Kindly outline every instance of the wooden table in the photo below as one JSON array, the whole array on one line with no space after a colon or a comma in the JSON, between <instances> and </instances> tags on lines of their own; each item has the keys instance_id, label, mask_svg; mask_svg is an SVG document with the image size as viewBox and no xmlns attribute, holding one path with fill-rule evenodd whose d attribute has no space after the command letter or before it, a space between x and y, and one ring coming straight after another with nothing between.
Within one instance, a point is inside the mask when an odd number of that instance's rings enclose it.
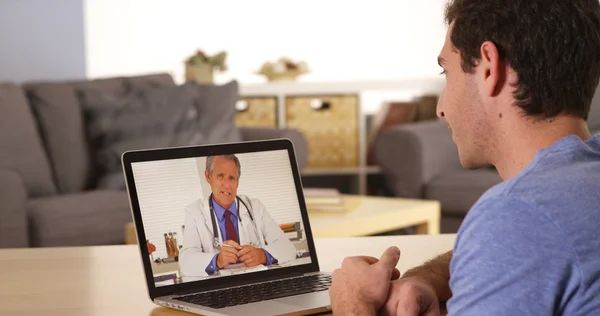
<instances>
[{"instance_id":1,"label":"wooden table","mask_svg":"<svg viewBox=\"0 0 600 316\"><path fill-rule=\"evenodd\" d=\"M135 245L109 246L60 248L0 249L0 315L22 316L37 315L99 315L189 315L182 312L159 307L151 302L148 297L138 250ZM395 245L400 247L402 254L398 267L402 272L452 248L456 235L439 235L431 236L416 235L404 236L316 239L316 247L322 271L332 271L339 267L344 257L354 255L369 255L379 257L388 246Z\"/></svg>"},{"instance_id":2,"label":"wooden table","mask_svg":"<svg viewBox=\"0 0 600 316\"><path fill-rule=\"evenodd\" d=\"M439 234L440 228L441 207L439 201L370 196L350 195L344 195L343 198L352 209L347 212L337 214L333 213L314 212L309 209L309 216L314 238L329 237L349 237L366 236L416 226L418 234Z\"/></svg>"},{"instance_id":3,"label":"wooden table","mask_svg":"<svg viewBox=\"0 0 600 316\"><path fill-rule=\"evenodd\" d=\"M367 236L415 226L417 234L428 234L432 235L440 233L440 227L441 207L439 201L355 195L344 195L343 198L351 210L343 213L332 213L316 212L309 210L309 218L314 238L334 238ZM127 244L137 244L135 230L133 223L128 223L125 228L125 239Z\"/></svg>"}]
</instances>

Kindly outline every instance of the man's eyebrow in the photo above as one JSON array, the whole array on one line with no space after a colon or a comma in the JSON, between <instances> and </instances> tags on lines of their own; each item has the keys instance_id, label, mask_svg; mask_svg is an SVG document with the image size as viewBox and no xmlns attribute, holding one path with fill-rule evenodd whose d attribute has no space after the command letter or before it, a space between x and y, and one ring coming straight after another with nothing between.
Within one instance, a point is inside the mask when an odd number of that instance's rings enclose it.
<instances>
[{"instance_id":1,"label":"man's eyebrow","mask_svg":"<svg viewBox=\"0 0 600 316\"><path fill-rule=\"evenodd\" d=\"M443 58L444 57L438 56L438 64L440 67L444 67L441 65L443 64L447 61Z\"/></svg>"}]
</instances>

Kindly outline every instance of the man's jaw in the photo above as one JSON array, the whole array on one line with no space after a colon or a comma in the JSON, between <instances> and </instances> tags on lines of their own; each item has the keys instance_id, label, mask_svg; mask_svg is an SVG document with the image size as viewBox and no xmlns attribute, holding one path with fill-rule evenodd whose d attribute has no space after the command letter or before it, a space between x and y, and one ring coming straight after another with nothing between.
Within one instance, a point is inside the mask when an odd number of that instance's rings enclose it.
<instances>
[{"instance_id":1,"label":"man's jaw","mask_svg":"<svg viewBox=\"0 0 600 316\"><path fill-rule=\"evenodd\" d=\"M215 195L215 199L220 206L225 208L229 208L232 205L233 201L232 197L233 195L231 191L227 191L219 190Z\"/></svg>"}]
</instances>

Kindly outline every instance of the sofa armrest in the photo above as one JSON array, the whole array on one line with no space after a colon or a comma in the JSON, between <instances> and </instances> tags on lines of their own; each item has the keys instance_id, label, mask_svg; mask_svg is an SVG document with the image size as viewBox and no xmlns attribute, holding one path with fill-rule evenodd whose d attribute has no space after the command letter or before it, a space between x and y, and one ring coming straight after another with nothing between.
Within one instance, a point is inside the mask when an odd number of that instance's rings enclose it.
<instances>
[{"instance_id":1,"label":"sofa armrest","mask_svg":"<svg viewBox=\"0 0 600 316\"><path fill-rule=\"evenodd\" d=\"M452 139L451 133L443 122L436 120L423 122L405 124L394 127L381 133L375 141L375 157L389 183L392 187L396 196L411 198L421 198L423 194L423 188L431 179L448 169L462 168L459 158L457 148Z\"/></svg>"},{"instance_id":2,"label":"sofa armrest","mask_svg":"<svg viewBox=\"0 0 600 316\"><path fill-rule=\"evenodd\" d=\"M28 235L27 212L26 213L27 192L21 176L18 172L10 169L0 169L0 248L10 248L29 247Z\"/></svg>"},{"instance_id":3,"label":"sofa armrest","mask_svg":"<svg viewBox=\"0 0 600 316\"><path fill-rule=\"evenodd\" d=\"M274 139L285 138L290 139L293 144L299 170L302 171L306 165L308 160L308 146L305 138L298 130L286 128L282 129L259 127L240 127L243 141L250 141Z\"/></svg>"}]
</instances>

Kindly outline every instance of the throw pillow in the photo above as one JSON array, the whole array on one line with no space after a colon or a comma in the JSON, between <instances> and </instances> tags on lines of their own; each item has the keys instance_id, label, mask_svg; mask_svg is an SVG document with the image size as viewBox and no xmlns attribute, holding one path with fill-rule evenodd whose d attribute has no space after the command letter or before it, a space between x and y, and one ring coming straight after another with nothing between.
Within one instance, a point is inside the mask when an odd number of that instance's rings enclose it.
<instances>
[{"instance_id":1,"label":"throw pillow","mask_svg":"<svg viewBox=\"0 0 600 316\"><path fill-rule=\"evenodd\" d=\"M125 185L122 177L114 174L122 174L121 157L122 153L128 150L135 150L151 148L159 148L205 144L206 140L200 128L198 117L200 111L198 107L199 93L196 84L187 83L179 86L154 86L150 88L134 87L125 95L117 95L89 89L77 91L83 108L89 140L95 150L95 161L102 176L99 182L99 188L106 189L123 189Z\"/></svg>"},{"instance_id":2,"label":"throw pillow","mask_svg":"<svg viewBox=\"0 0 600 316\"><path fill-rule=\"evenodd\" d=\"M235 122L236 110L235 106L239 98L239 83L234 80L222 85L202 84L197 85L197 89L200 98L199 102L200 114L198 117L202 134L206 136L206 141L211 144L216 143L225 143L238 142L242 141L241 133Z\"/></svg>"},{"instance_id":3,"label":"throw pillow","mask_svg":"<svg viewBox=\"0 0 600 316\"><path fill-rule=\"evenodd\" d=\"M192 81L185 83L196 88L198 100L196 104L198 111L197 121L199 130L207 144L212 144L236 142L242 141L242 137L241 132L236 124L236 104L239 99L239 84L235 79L225 84L220 85L214 84L199 84ZM137 91L151 91L161 86L148 82L129 82L130 89Z\"/></svg>"}]
</instances>

